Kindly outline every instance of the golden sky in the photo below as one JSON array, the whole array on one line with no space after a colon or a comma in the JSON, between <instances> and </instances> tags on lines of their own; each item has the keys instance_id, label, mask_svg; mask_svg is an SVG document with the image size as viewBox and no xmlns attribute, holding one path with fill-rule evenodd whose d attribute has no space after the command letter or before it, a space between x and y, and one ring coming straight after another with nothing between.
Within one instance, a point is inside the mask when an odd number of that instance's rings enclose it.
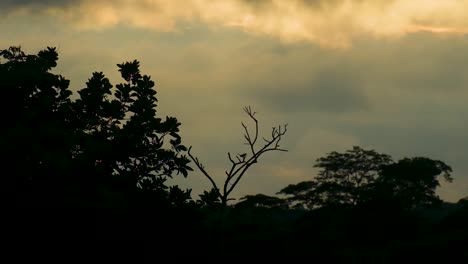
<instances>
[{"instance_id":1,"label":"golden sky","mask_svg":"<svg viewBox=\"0 0 468 264\"><path fill-rule=\"evenodd\" d=\"M115 64L134 59L140 60L143 72L152 76L158 86L159 114L176 116L182 123L182 135L186 145L190 145L209 170L218 173L220 181L228 164L227 151L240 152L243 147L241 121L246 121L241 107L251 105L257 112L263 132L267 135L273 125L289 122L289 131L283 144L289 153L268 153L240 184L237 196L259 193L272 195L286 185L313 177L316 172L312 167L316 158L332 151L343 151L357 145L391 155L395 158L422 156L443 160L454 168L454 183L445 185L438 192L444 199L455 201L468 194L468 0L170 0L1 0L0 5L0 49L21 44L26 51L35 52L47 46L57 46L61 55L57 71L70 79L73 90L81 89L93 71L104 71L115 84L120 81ZM195 195L210 187L208 181L196 173L176 183L193 188Z\"/></svg>"},{"instance_id":2,"label":"golden sky","mask_svg":"<svg viewBox=\"0 0 468 264\"><path fill-rule=\"evenodd\" d=\"M235 27L253 34L265 34L287 42L302 41L311 42L331 47L346 47L351 44L352 39L362 34L367 34L377 37L398 37L423 30L437 34L463 34L468 32L468 1L458 0L338 0L286 0L188 0L81 0L72 5L52 5L43 9L44 13L57 17L81 29L98 30L121 25L126 25L158 31L184 30L182 24L198 21L213 27Z\"/></svg>"}]
</instances>

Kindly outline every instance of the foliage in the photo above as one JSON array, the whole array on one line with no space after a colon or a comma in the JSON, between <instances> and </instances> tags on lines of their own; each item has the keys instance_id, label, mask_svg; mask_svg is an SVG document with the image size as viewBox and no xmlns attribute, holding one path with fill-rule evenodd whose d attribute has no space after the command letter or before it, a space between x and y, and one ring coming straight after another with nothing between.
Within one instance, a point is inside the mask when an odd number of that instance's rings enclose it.
<instances>
[{"instance_id":1,"label":"foliage","mask_svg":"<svg viewBox=\"0 0 468 264\"><path fill-rule=\"evenodd\" d=\"M288 186L279 192L281 194L292 196L289 201L296 202L308 208L312 208L316 206L337 205L354 206L362 203L365 199L365 195L371 185L377 178L383 166L389 164L391 160L390 156L378 153L373 150L365 150L355 145L352 150L349 150L343 153L333 152L324 157L319 158L314 166L321 169L315 179L311 181Z\"/></svg>"},{"instance_id":2,"label":"foliage","mask_svg":"<svg viewBox=\"0 0 468 264\"><path fill-rule=\"evenodd\" d=\"M0 134L0 147L3 152L1 161L2 169L5 173L2 178L2 190L7 193L14 204L19 203L34 202L33 187L36 192L44 192L40 188L48 183L55 184L65 173L69 172L71 159L70 150L73 144L74 125L71 111L69 81L65 77L48 72L57 65L58 55L55 48L48 48L35 55L26 55L18 46L0 51L0 77L3 95L5 99L0 106L1 112L4 113L2 121L3 125Z\"/></svg>"},{"instance_id":3,"label":"foliage","mask_svg":"<svg viewBox=\"0 0 468 264\"><path fill-rule=\"evenodd\" d=\"M116 89L112 91L112 86L102 73L94 73L92 78L87 82L87 87L79 91L81 98L75 104L75 108L80 115L81 127L85 128L82 132L82 136L88 144L80 147L79 155L95 161L95 166L100 168L107 175L111 174L128 181L142 189L156 190L165 189L165 180L174 173L181 173L187 177L189 159L180 154L188 149L181 144L181 138L178 134L180 123L173 117L167 117L164 121L156 116L156 92L154 88L154 83L149 76L140 74L138 60L118 65L122 78L127 82L116 85ZM108 99L113 95L115 99Z\"/></svg>"},{"instance_id":4,"label":"foliage","mask_svg":"<svg viewBox=\"0 0 468 264\"><path fill-rule=\"evenodd\" d=\"M295 184L291 184L282 189L278 194L289 196L287 200L292 208L301 208L303 207L311 209L318 204L319 201L316 200L314 194L316 188L318 184L316 181L305 181Z\"/></svg>"},{"instance_id":5,"label":"foliage","mask_svg":"<svg viewBox=\"0 0 468 264\"><path fill-rule=\"evenodd\" d=\"M48 48L35 55L26 55L19 46L0 51L0 55L5 61L0 64L0 76L4 93L8 101L2 104L2 112L9 113L4 120L5 128L1 132L1 145L6 159L2 159L4 169L10 173L3 178L4 184L16 193L25 192L29 195L26 204L35 202L34 196L52 198L40 203L50 203L54 202L67 203L77 201L76 205L90 207L104 205L103 197L98 197L110 189L128 194L141 190L153 191L161 199L173 199L175 204L190 198L190 190L183 191L176 187L168 188L164 182L175 174L187 176L189 159L182 154L188 149L182 144L179 132L180 123L173 117L166 117L164 121L156 115L157 100L153 82L149 76L140 73L138 60L117 65L124 81L114 87L102 72L94 72L84 88L78 91L79 97L75 102L70 99L69 81L61 76L49 72L57 65L58 55L55 48Z\"/></svg>"},{"instance_id":6,"label":"foliage","mask_svg":"<svg viewBox=\"0 0 468 264\"><path fill-rule=\"evenodd\" d=\"M395 163L390 164L384 167L381 174L375 186L375 193L373 193L372 198L380 202L389 202L393 204L397 204L399 207L408 209L436 205L442 202L435 192L436 188L440 185L438 178L441 175L446 181L450 182L453 180L451 176L452 168L443 162L423 157L416 157L412 158L405 158ZM384 200L379 200L379 198Z\"/></svg>"},{"instance_id":7,"label":"foliage","mask_svg":"<svg viewBox=\"0 0 468 264\"><path fill-rule=\"evenodd\" d=\"M439 184L438 176L443 176L445 180L452 181L450 174L451 168L442 161L419 157L403 159L397 162L393 162L389 155L377 153L373 150L365 150L357 146L343 153L333 152L324 157L319 158L315 166L322 169L314 180L290 185L282 189L279 193L287 196L291 205L312 209L317 207L330 206L356 207L361 206L390 206L394 208L405 209L436 205L441 202L435 191Z\"/></svg>"},{"instance_id":8,"label":"foliage","mask_svg":"<svg viewBox=\"0 0 468 264\"><path fill-rule=\"evenodd\" d=\"M201 206L210 208L214 210L217 210L219 207L221 203L221 200L216 189L212 188L209 192L205 190L202 195L201 193L199 196L200 197L199 201L198 201Z\"/></svg>"},{"instance_id":9,"label":"foliage","mask_svg":"<svg viewBox=\"0 0 468 264\"><path fill-rule=\"evenodd\" d=\"M288 206L287 202L283 199L277 197L265 195L263 194L258 194L254 195L249 195L245 196L240 199L240 202L236 203L236 208L252 207L273 208L288 208Z\"/></svg>"}]
</instances>

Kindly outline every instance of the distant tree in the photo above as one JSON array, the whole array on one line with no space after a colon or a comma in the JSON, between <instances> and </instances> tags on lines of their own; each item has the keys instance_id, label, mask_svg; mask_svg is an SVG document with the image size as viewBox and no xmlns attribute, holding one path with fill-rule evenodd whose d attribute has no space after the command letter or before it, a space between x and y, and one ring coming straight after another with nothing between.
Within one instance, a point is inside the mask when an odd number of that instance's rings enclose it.
<instances>
[{"instance_id":1,"label":"distant tree","mask_svg":"<svg viewBox=\"0 0 468 264\"><path fill-rule=\"evenodd\" d=\"M463 197L465 198L461 198L458 202L460 204L464 205L468 205L468 197Z\"/></svg>"},{"instance_id":2,"label":"distant tree","mask_svg":"<svg viewBox=\"0 0 468 264\"><path fill-rule=\"evenodd\" d=\"M281 208L285 209L289 207L287 201L278 197L270 196L262 194L257 194L255 195L248 195L241 198L240 197L240 202L236 203L236 208L254 207L267 208Z\"/></svg>"},{"instance_id":3,"label":"distant tree","mask_svg":"<svg viewBox=\"0 0 468 264\"><path fill-rule=\"evenodd\" d=\"M280 194L288 196L287 200L290 207L295 208L306 208L311 209L321 204L322 200L315 194L316 189L319 183L315 181L304 181L296 184L291 184L282 189L278 194Z\"/></svg>"},{"instance_id":4,"label":"distant tree","mask_svg":"<svg viewBox=\"0 0 468 264\"><path fill-rule=\"evenodd\" d=\"M439 204L441 201L435 192L440 183L438 177L442 176L448 183L453 180L450 175L452 169L442 161L422 157L406 158L394 163L389 155L377 153L373 150L365 150L359 147L354 147L344 153L333 152L324 157L318 159L315 167L321 168L315 180L302 182L285 187L278 193L288 196L288 200L292 206L298 206L310 209L317 207L330 206L343 206L347 207L364 206L389 206L400 209L411 209Z\"/></svg>"},{"instance_id":5,"label":"distant tree","mask_svg":"<svg viewBox=\"0 0 468 264\"><path fill-rule=\"evenodd\" d=\"M412 158L404 158L395 163L384 166L380 176L375 184L374 195L370 198L384 199L382 201L396 205L400 208L409 209L421 207L433 206L441 203L442 201L435 193L437 187L440 186L439 177L442 176L446 181L450 182L454 181L451 175L452 170L450 166L441 161L422 157L416 157Z\"/></svg>"},{"instance_id":6,"label":"distant tree","mask_svg":"<svg viewBox=\"0 0 468 264\"><path fill-rule=\"evenodd\" d=\"M380 154L373 150L365 150L354 145L353 149L347 151L343 153L333 152L324 157L319 158L314 166L321 169L313 181L303 182L293 185L289 185L278 193L290 196L289 201L298 205L310 208L318 206L336 205L353 206L357 205L365 201L365 196L369 189L376 180L383 167L391 163L391 156L384 154Z\"/></svg>"},{"instance_id":7,"label":"distant tree","mask_svg":"<svg viewBox=\"0 0 468 264\"><path fill-rule=\"evenodd\" d=\"M252 135L245 124L241 123L245 131L244 136L246 143L249 147L249 153L238 154L233 157L229 151L228 153L228 157L231 164L231 168L225 171L226 176L222 188L219 188L211 175L207 171L201 162L191 154L191 146L189 149L188 154L199 169L208 179L212 185L211 198L213 198L213 193L216 194L220 202L220 209L221 215L223 215L228 202L230 200L229 196L247 171L251 166L258 162L258 159L265 153L269 151L288 151L281 148L279 144L282 138L287 133L287 125L275 127L273 127L270 139L263 138L265 144L259 148L257 146L259 135L258 121L255 116L256 112L252 111L251 107L245 107L244 110L247 115L254 121L255 125L254 133ZM208 197L207 192L204 197Z\"/></svg>"},{"instance_id":8,"label":"distant tree","mask_svg":"<svg viewBox=\"0 0 468 264\"><path fill-rule=\"evenodd\" d=\"M109 188L129 193L150 192L152 197L163 199L175 204L190 198L190 190L181 190L177 187L167 188L166 180L176 174L187 176L189 159L182 154L188 149L181 144L179 129L180 124L175 117L166 117L165 121L156 116L156 93L153 82L149 76L140 73L138 60L117 65L122 77L126 81L114 88L102 72L94 72L82 90L78 91L79 99L73 102L70 98L69 81L49 71L57 65L58 55L55 48L48 48L35 55L26 55L19 46L4 50L0 50L0 82L5 100L0 106L4 116L0 140L0 146L3 153L1 161L4 173L2 177L2 187L21 196L24 204L66 203L73 200L85 207L103 206L98 197L110 192ZM46 200L36 199L36 197L50 197Z\"/></svg>"}]
</instances>

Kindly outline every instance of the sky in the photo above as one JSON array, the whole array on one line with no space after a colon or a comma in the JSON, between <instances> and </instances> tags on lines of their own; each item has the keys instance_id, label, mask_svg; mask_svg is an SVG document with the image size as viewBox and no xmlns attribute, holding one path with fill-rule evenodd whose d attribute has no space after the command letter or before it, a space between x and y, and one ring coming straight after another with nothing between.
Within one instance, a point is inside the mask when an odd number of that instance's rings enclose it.
<instances>
[{"instance_id":1,"label":"sky","mask_svg":"<svg viewBox=\"0 0 468 264\"><path fill-rule=\"evenodd\" d=\"M242 108L249 104L257 113L261 135L270 136L272 126L288 123L288 131L280 145L289 152L268 152L249 170L233 193L234 197L260 193L273 195L287 185L312 179L317 172L313 166L316 159L334 151L342 152L356 145L390 155L396 160L406 157L422 156L442 160L453 168L454 183L443 183L437 193L445 200L455 202L468 194L468 0L144 0L0 0L0 49L19 44L26 52L34 53L48 46L57 47L60 55L59 65L55 71L70 79L72 91L82 89L93 71L103 71L115 85L121 81L115 64L136 59L141 62L141 71L155 79L158 99L158 114L174 116L182 123L181 132L184 145L193 146L192 150L219 184L224 180L224 172L230 165L226 152L240 153L249 151L244 144L242 121L253 128ZM172 182L193 190L194 199L203 191L211 188L209 181L196 171L186 179L178 177Z\"/></svg>"}]
</instances>

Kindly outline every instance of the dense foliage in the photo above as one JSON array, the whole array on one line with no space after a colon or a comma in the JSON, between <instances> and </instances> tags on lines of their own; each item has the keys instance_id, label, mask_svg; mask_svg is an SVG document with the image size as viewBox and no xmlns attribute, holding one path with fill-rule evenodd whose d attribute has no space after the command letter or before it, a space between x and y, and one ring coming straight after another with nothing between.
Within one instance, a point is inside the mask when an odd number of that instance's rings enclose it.
<instances>
[{"instance_id":1,"label":"dense foliage","mask_svg":"<svg viewBox=\"0 0 468 264\"><path fill-rule=\"evenodd\" d=\"M379 206L383 205L401 209L410 209L435 206L442 202L435 192L440 183L438 178L442 176L447 181L451 182L451 167L441 161L422 157L407 158L394 162L389 155L377 153L373 150L365 150L355 145L352 149L343 153L333 152L324 157L319 158L314 166L321 169L318 174L313 180L290 185L278 192L287 196L291 205L310 209L329 206L352 207L358 207L374 205Z\"/></svg>"}]
</instances>

